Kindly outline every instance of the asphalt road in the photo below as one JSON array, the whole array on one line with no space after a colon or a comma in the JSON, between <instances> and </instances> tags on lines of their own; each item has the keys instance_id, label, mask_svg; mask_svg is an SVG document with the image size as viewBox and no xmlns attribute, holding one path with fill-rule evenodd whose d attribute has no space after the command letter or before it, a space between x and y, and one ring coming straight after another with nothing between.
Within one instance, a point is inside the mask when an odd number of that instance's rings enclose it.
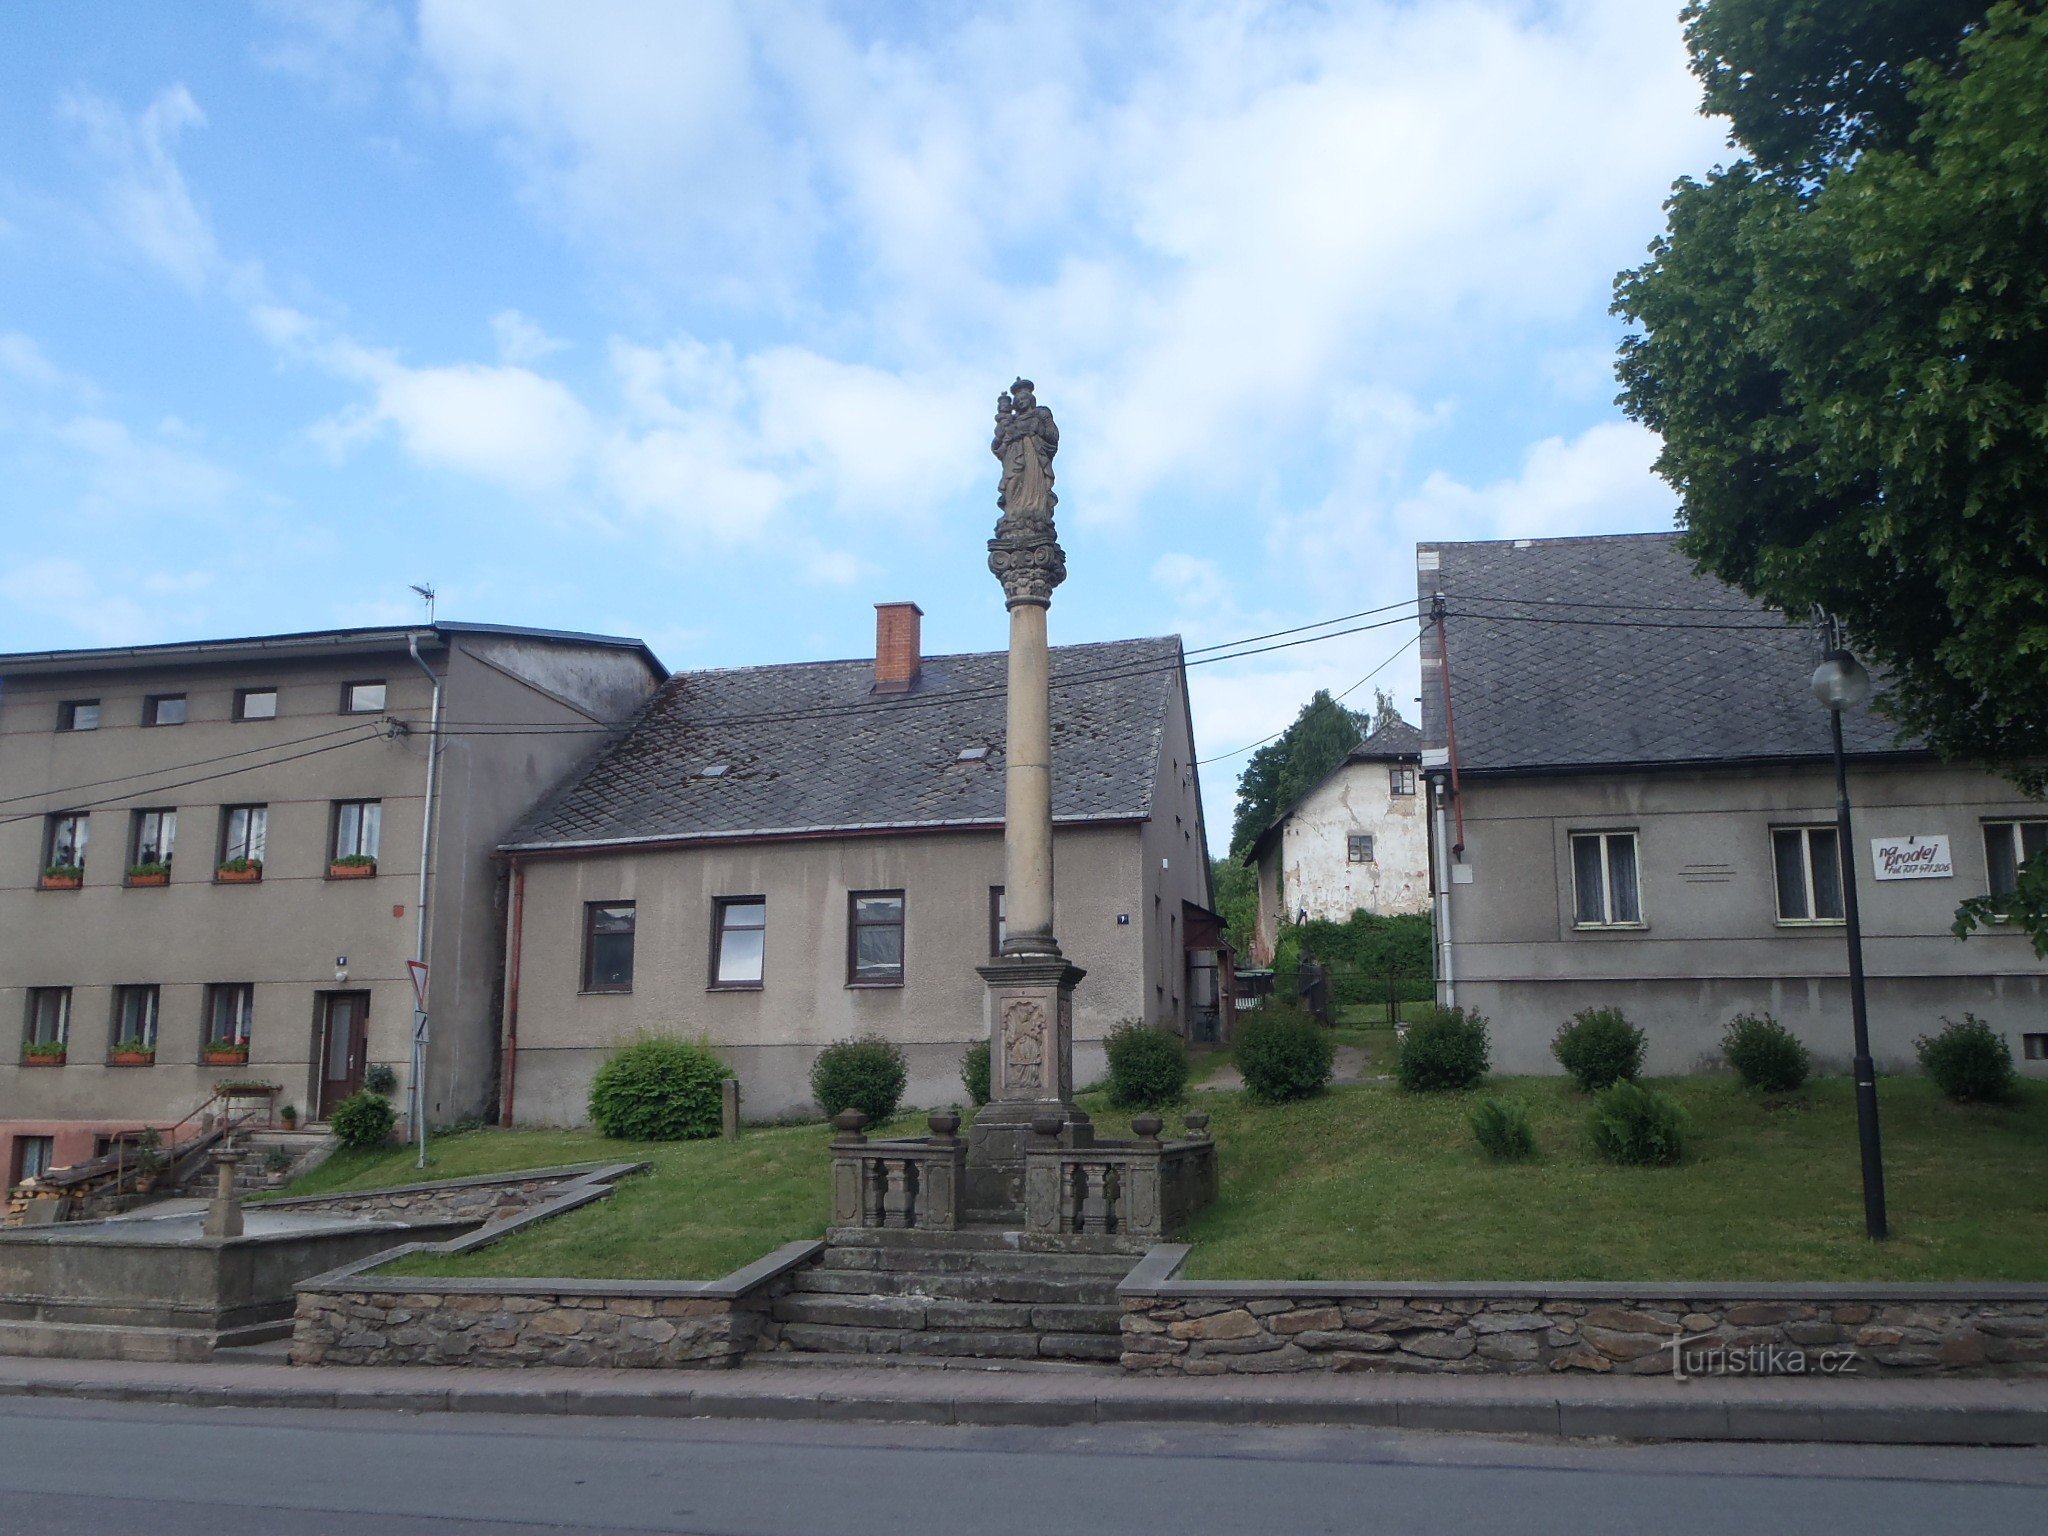
<instances>
[{"instance_id":1,"label":"asphalt road","mask_svg":"<svg viewBox=\"0 0 2048 1536\"><path fill-rule=\"evenodd\" d=\"M1997 1536L2048 1531L2048 1452L1824 1446L1580 1445L1390 1432L1246 1428L961 1429L297 1410L249 1411L17 1400L0 1405L0 1533L45 1536L144 1530L154 1535L461 1536L474 1532L685 1532L713 1536L947 1536L1066 1536L1070 1533L1555 1532L1568 1536L1757 1532Z\"/></svg>"}]
</instances>

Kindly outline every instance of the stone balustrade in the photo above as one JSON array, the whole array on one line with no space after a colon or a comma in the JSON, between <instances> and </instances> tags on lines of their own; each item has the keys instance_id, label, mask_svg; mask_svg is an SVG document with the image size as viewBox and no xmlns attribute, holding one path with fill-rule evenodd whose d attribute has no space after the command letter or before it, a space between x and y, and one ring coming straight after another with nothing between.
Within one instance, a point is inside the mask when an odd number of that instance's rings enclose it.
<instances>
[{"instance_id":1,"label":"stone balustrade","mask_svg":"<svg viewBox=\"0 0 2048 1536\"><path fill-rule=\"evenodd\" d=\"M1135 1247L1182 1234L1195 1213L1215 1198L1218 1179L1215 1143L1207 1135L1207 1115L1188 1116L1189 1137L1169 1142L1160 1139L1161 1120L1153 1114L1133 1119L1134 1138L1127 1141L1096 1140L1092 1136L1068 1143L1060 1139L1060 1125L1049 1117L1026 1148L1025 1231L1027 1241L1056 1244L1072 1238L1108 1238Z\"/></svg>"},{"instance_id":2,"label":"stone balustrade","mask_svg":"<svg viewBox=\"0 0 2048 1536\"><path fill-rule=\"evenodd\" d=\"M957 1135L961 1117L950 1112L935 1113L929 1117L930 1137L869 1140L863 1130L867 1117L858 1110L846 1110L834 1119L831 1227L835 1229L896 1229L953 1232L960 1224L966 1179L967 1142Z\"/></svg>"}]
</instances>

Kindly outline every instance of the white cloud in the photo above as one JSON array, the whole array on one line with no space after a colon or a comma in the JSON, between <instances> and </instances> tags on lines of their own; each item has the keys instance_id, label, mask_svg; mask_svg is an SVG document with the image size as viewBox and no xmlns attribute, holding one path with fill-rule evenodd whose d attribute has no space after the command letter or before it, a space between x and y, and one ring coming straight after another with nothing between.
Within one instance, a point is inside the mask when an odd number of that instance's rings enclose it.
<instances>
[{"instance_id":1,"label":"white cloud","mask_svg":"<svg viewBox=\"0 0 2048 1536\"><path fill-rule=\"evenodd\" d=\"M130 571L108 572L90 569L76 560L52 557L32 560L0 570L0 595L10 606L41 621L46 632L72 637L97 646L160 640L188 621L191 610L176 600L181 593L197 590L190 572L171 576L171 587L148 585L151 577ZM146 603L126 594L139 588L150 593Z\"/></svg>"},{"instance_id":2,"label":"white cloud","mask_svg":"<svg viewBox=\"0 0 2048 1536\"><path fill-rule=\"evenodd\" d=\"M81 505L90 513L146 509L209 507L222 502L241 483L235 473L184 447L140 437L121 421L102 415L79 415L50 426L49 437L77 452L84 466L86 489Z\"/></svg>"},{"instance_id":3,"label":"white cloud","mask_svg":"<svg viewBox=\"0 0 2048 1536\"><path fill-rule=\"evenodd\" d=\"M1452 529L1457 537L1523 538L1668 530L1674 523L1675 503L1672 491L1651 469L1661 444L1654 434L1631 422L1598 423L1574 439L1548 438L1529 447L1518 475L1483 486L1466 486L1444 472L1432 473L1398 511L1399 522L1419 530Z\"/></svg>"},{"instance_id":4,"label":"white cloud","mask_svg":"<svg viewBox=\"0 0 2048 1536\"><path fill-rule=\"evenodd\" d=\"M374 93L379 76L400 56L409 41L407 25L395 6L373 0L258 0L258 10L274 25L272 33L253 48L257 63L317 88L342 101L361 101Z\"/></svg>"},{"instance_id":5,"label":"white cloud","mask_svg":"<svg viewBox=\"0 0 2048 1536\"><path fill-rule=\"evenodd\" d=\"M511 365L525 365L537 362L568 347L569 343L553 336L531 319L515 309L506 309L491 317L491 326L501 362Z\"/></svg>"},{"instance_id":6,"label":"white cloud","mask_svg":"<svg viewBox=\"0 0 2048 1536\"><path fill-rule=\"evenodd\" d=\"M0 373L44 394L66 394L88 404L100 399L100 391L91 380L59 368L35 339L19 332L0 332Z\"/></svg>"},{"instance_id":7,"label":"white cloud","mask_svg":"<svg viewBox=\"0 0 2048 1536\"><path fill-rule=\"evenodd\" d=\"M99 209L110 231L188 288L197 291L212 274L219 257L210 226L191 195L172 150L185 129L205 125L206 118L187 88L180 83L164 90L134 119L106 99L86 92L65 98L65 114L83 130L87 147L102 172Z\"/></svg>"},{"instance_id":8,"label":"white cloud","mask_svg":"<svg viewBox=\"0 0 2048 1536\"><path fill-rule=\"evenodd\" d=\"M563 384L523 368L471 364L413 369L393 364L379 369L368 419L394 428L407 450L426 463L451 468L508 489L529 493L559 489L575 475L594 437L590 413Z\"/></svg>"}]
</instances>

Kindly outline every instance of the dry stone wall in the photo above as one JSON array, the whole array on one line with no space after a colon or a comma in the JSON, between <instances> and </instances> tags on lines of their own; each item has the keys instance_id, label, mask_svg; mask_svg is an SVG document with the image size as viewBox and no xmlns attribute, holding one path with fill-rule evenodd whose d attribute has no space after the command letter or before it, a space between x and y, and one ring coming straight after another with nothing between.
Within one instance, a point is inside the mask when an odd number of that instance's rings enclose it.
<instances>
[{"instance_id":1,"label":"dry stone wall","mask_svg":"<svg viewBox=\"0 0 2048 1536\"><path fill-rule=\"evenodd\" d=\"M510 1219L552 1199L608 1164L545 1169L519 1175L482 1177L332 1195L303 1197L263 1203L263 1208L384 1217L412 1222L497 1221Z\"/></svg>"},{"instance_id":2,"label":"dry stone wall","mask_svg":"<svg viewBox=\"0 0 2048 1536\"><path fill-rule=\"evenodd\" d=\"M1565 1372L1630 1374L1876 1376L1934 1372L1977 1375L2048 1375L2048 1286L1759 1286L1732 1293L1719 1287L1467 1284L1431 1288L1321 1283L1274 1285L1174 1281L1185 1248L1155 1248L1120 1288L1122 1364L1128 1371L1209 1375L1325 1370L1467 1374Z\"/></svg>"}]
</instances>

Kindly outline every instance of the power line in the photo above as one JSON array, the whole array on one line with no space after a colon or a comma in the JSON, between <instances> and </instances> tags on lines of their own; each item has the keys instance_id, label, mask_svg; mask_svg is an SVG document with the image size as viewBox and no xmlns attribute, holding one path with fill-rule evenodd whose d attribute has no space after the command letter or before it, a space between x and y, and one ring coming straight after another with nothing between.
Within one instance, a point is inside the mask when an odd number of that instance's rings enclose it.
<instances>
[{"instance_id":1,"label":"power line","mask_svg":"<svg viewBox=\"0 0 2048 1536\"><path fill-rule=\"evenodd\" d=\"M1420 635L1419 631L1364 676L1334 697L1333 702L1340 702L1377 675L1408 650L1419 643ZM1204 766L1238 756L1278 739L1291 725L1240 748L1197 761L1196 766Z\"/></svg>"},{"instance_id":2,"label":"power line","mask_svg":"<svg viewBox=\"0 0 2048 1536\"><path fill-rule=\"evenodd\" d=\"M65 792L72 793L148 777L152 773L201 767L338 735L358 729L362 722L353 722L349 725L302 736L174 765L168 769L150 769L65 787ZM58 791L38 791L0 796L0 807L23 800L41 798Z\"/></svg>"}]
</instances>

